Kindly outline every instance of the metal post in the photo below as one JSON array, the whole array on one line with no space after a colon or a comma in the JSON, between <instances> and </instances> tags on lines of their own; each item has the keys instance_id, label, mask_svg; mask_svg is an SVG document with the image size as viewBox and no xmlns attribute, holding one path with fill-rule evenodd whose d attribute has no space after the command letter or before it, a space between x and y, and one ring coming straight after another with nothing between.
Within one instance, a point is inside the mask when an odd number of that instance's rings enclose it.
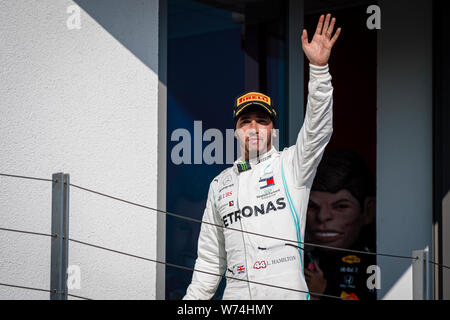
<instances>
[{"instance_id":1,"label":"metal post","mask_svg":"<svg viewBox=\"0 0 450 320\"><path fill-rule=\"evenodd\" d=\"M52 175L53 182L52 185L52 234L56 236L51 239L51 279L50 287L51 291L50 296L50 300L67 300L67 279L68 257L69 214L69 188L70 178L69 174L60 173L56 173Z\"/></svg>"},{"instance_id":2,"label":"metal post","mask_svg":"<svg viewBox=\"0 0 450 320\"><path fill-rule=\"evenodd\" d=\"M412 270L413 276L413 300L429 300L429 281L428 272L429 268L428 263L428 248L422 250L413 250L413 258L418 258L415 260L413 260Z\"/></svg>"}]
</instances>

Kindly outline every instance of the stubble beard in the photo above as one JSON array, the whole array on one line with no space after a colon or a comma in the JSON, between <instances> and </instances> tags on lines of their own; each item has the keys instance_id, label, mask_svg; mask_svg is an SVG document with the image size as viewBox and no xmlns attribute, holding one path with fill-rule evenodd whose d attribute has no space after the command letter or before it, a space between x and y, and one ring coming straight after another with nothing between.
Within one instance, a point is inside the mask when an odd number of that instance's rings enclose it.
<instances>
[{"instance_id":1,"label":"stubble beard","mask_svg":"<svg viewBox=\"0 0 450 320\"><path fill-rule=\"evenodd\" d=\"M270 151L272 139L271 140L272 136L270 133L267 137L266 144L265 142L264 147L260 148L260 141L258 141L256 148L252 149L250 147L250 142L247 140L245 143L245 160L247 161L250 159L260 158L269 151Z\"/></svg>"}]
</instances>

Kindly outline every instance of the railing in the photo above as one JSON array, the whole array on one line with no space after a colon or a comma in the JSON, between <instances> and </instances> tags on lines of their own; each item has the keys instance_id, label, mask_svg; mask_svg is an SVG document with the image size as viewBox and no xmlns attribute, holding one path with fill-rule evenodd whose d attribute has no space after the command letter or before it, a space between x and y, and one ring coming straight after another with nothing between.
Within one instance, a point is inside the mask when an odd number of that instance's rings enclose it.
<instances>
[{"instance_id":1,"label":"railing","mask_svg":"<svg viewBox=\"0 0 450 320\"><path fill-rule=\"evenodd\" d=\"M183 270L194 271L240 281L286 290L310 294L316 296L338 299L344 299L340 297L311 292L264 283L235 278L221 274L216 274L155 259L136 255L76 239L68 237L69 233L69 206L70 186L87 192L142 208L153 212L157 212L188 221L206 224L221 228L282 241L287 245L301 249L305 246L324 248L344 252L411 260L413 265L413 298L422 300L429 299L428 294L429 286L428 279L429 263L443 268L450 269L448 266L429 260L427 248L423 250L415 250L411 256L353 250L290 240L238 229L235 229L161 210L103 193L70 183L70 174L58 173L52 174L52 179L48 179L0 173L1 177L38 180L52 183L52 221L51 234L33 231L13 229L12 227L0 226L0 231L21 233L36 236L51 237L50 289L32 287L0 282L0 286L47 292L50 292L50 300L66 300L69 296L89 300L89 298L68 293L67 278L69 247L69 242L75 243L154 263L161 264Z\"/></svg>"}]
</instances>

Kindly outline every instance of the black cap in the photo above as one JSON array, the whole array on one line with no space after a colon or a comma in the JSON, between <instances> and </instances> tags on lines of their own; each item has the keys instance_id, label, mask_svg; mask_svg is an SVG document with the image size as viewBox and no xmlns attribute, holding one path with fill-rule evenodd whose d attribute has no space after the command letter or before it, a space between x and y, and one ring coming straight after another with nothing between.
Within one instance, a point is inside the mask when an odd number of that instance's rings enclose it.
<instances>
[{"instance_id":1,"label":"black cap","mask_svg":"<svg viewBox=\"0 0 450 320\"><path fill-rule=\"evenodd\" d=\"M259 107L260 111L262 111L268 114L272 120L275 120L276 112L272 104L271 98L261 93L257 92L249 92L237 98L234 106L233 113L233 118L236 123L239 116L244 113L246 109L248 110L250 106Z\"/></svg>"}]
</instances>

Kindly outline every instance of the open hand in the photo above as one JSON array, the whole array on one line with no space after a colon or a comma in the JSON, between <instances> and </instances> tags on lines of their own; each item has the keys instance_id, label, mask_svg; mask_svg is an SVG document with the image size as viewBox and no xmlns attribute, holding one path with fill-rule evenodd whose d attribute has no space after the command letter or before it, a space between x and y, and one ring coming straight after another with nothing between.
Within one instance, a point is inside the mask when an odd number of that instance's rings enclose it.
<instances>
[{"instance_id":1,"label":"open hand","mask_svg":"<svg viewBox=\"0 0 450 320\"><path fill-rule=\"evenodd\" d=\"M327 14L326 18L322 14L319 20L316 31L311 42L308 42L308 35L306 29L303 30L302 38L302 47L305 53L311 64L319 66L325 66L328 62L331 52L333 46L337 40L341 32L341 28L338 28L333 37L332 36L336 20L337 19L333 17L331 20L331 14Z\"/></svg>"}]
</instances>

